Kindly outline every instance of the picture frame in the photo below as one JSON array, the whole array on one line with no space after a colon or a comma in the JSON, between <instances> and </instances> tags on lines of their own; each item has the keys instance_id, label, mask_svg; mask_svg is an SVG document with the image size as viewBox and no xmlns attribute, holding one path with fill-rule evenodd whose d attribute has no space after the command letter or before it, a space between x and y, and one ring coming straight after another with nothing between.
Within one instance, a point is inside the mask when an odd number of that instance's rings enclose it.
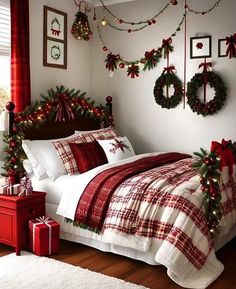
<instances>
[{"instance_id":1,"label":"picture frame","mask_svg":"<svg viewBox=\"0 0 236 289\"><path fill-rule=\"evenodd\" d=\"M43 43L43 66L47 66L52 67L66 69L67 67L67 14L63 12L53 8L46 6L44 6Z\"/></svg>"},{"instance_id":2,"label":"picture frame","mask_svg":"<svg viewBox=\"0 0 236 289\"><path fill-rule=\"evenodd\" d=\"M227 57L226 50L227 52L227 47L226 43L227 39L225 38L223 39L218 39L218 57Z\"/></svg>"},{"instance_id":3,"label":"picture frame","mask_svg":"<svg viewBox=\"0 0 236 289\"><path fill-rule=\"evenodd\" d=\"M211 36L199 36L195 37L190 37L190 57L191 59L198 58L207 58L211 57L212 53L211 51L212 49L212 43Z\"/></svg>"}]
</instances>

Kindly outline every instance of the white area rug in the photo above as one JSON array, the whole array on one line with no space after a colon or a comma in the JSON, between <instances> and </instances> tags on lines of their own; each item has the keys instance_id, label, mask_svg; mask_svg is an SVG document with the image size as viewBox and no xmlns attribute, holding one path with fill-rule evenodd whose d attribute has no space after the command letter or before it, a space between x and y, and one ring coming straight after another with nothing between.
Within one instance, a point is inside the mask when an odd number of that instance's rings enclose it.
<instances>
[{"instance_id":1,"label":"white area rug","mask_svg":"<svg viewBox=\"0 0 236 289\"><path fill-rule=\"evenodd\" d=\"M68 289L141 289L145 289L145 287L126 282L122 280L106 276L102 274L94 272L44 257L39 257L26 252L21 252L21 256L16 256L15 253L2 257L0 257L0 289Z\"/></svg>"}]
</instances>

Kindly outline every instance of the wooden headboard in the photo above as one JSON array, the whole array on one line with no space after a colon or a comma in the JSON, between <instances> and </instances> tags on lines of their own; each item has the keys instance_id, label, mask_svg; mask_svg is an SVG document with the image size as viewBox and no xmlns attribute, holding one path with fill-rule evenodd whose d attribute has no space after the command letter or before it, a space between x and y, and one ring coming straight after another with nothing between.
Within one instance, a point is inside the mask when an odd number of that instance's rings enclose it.
<instances>
[{"instance_id":1,"label":"wooden headboard","mask_svg":"<svg viewBox=\"0 0 236 289\"><path fill-rule=\"evenodd\" d=\"M55 101L55 108L51 103L50 110L55 114L51 117L45 113L43 114L44 120L41 115L40 117L39 106L41 111L46 110L48 102L46 100L42 105L42 101L37 105L33 104L30 106L23 112L16 114L14 112L15 105L11 102L8 103L6 107L9 112L10 117L9 126L9 134L11 135L14 131L15 127L19 128L22 136L24 139L37 140L53 139L65 137L73 134L76 129L81 131L99 129L99 128L113 125L112 106L112 96L106 97L106 102L105 106L101 105L99 107L94 105L94 101L82 98L82 108L81 104L76 103L76 99L72 100L78 105L73 109L74 102L72 106L71 104L73 118L68 116L63 119L57 118L58 103Z\"/></svg>"}]
</instances>

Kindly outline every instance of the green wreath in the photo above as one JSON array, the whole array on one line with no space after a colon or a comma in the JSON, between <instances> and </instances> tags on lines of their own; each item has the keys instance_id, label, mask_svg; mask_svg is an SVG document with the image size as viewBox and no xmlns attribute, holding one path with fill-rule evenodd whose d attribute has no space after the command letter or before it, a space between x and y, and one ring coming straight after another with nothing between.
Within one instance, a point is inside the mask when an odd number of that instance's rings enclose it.
<instances>
[{"instance_id":1,"label":"green wreath","mask_svg":"<svg viewBox=\"0 0 236 289\"><path fill-rule=\"evenodd\" d=\"M204 73L196 73L191 80L187 85L187 98L188 98L187 102L192 110L193 112L197 112L197 114L201 114L204 116L211 115L215 113L223 107L226 98L227 92L227 91L226 87L220 76L211 71L206 71L207 77L207 81L211 87L215 89L215 94L214 98L209 101L205 103L200 100L197 93L198 93L198 89L204 84Z\"/></svg>"},{"instance_id":2,"label":"green wreath","mask_svg":"<svg viewBox=\"0 0 236 289\"><path fill-rule=\"evenodd\" d=\"M165 73L163 72L160 77L156 80L154 88L154 96L157 104L161 105L161 107L169 109L172 108L176 107L181 101L183 96L182 86L182 82L181 81L174 73L170 72ZM166 97L163 92L163 87L166 86L171 86L169 85L173 85L174 89L174 92L172 96Z\"/></svg>"}]
</instances>

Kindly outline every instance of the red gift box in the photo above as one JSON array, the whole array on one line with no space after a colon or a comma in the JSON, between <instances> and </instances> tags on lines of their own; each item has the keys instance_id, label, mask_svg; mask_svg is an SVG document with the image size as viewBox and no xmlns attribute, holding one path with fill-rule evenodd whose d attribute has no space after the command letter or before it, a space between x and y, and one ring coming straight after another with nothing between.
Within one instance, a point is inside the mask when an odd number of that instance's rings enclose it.
<instances>
[{"instance_id":1,"label":"red gift box","mask_svg":"<svg viewBox=\"0 0 236 289\"><path fill-rule=\"evenodd\" d=\"M30 237L30 248L36 255L41 256L46 256L54 254L58 252L59 250L59 236L60 226L57 222L50 218L42 217L41 217L29 221Z\"/></svg>"}]
</instances>

